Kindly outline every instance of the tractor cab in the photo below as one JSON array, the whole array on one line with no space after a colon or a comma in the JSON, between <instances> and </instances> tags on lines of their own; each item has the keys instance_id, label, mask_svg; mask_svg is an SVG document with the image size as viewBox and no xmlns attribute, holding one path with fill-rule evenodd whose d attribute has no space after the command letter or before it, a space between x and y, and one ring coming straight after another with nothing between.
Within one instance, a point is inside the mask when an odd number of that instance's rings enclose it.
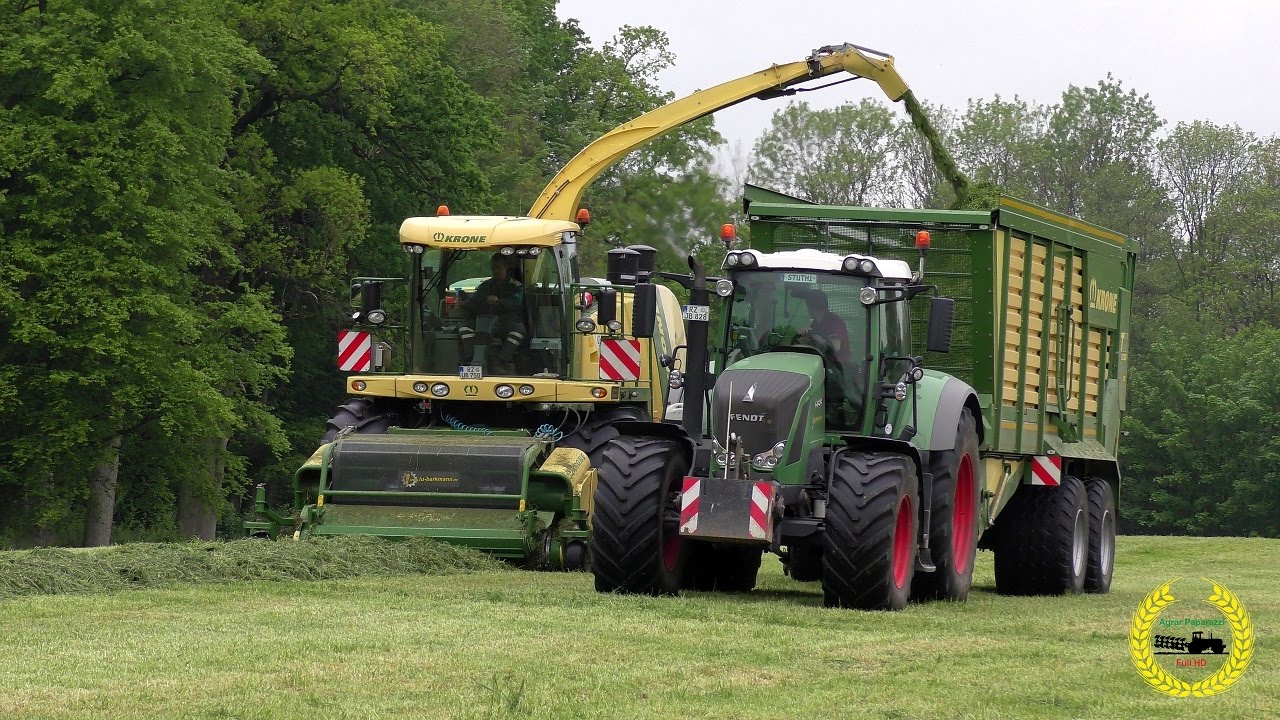
<instances>
[{"instance_id":1,"label":"tractor cab","mask_svg":"<svg viewBox=\"0 0 1280 720\"><path fill-rule=\"evenodd\" d=\"M804 249L766 254L751 250L729 253L722 265L728 276L716 290L729 302L720 342L723 367L713 389L711 428L718 444L727 449L731 433L756 470L785 471L790 466L802 474L809 457L802 447L819 448L826 432L881 434L899 418L885 414L898 408L885 405L884 388L895 389L900 381L911 382L913 366L907 298L920 291L906 262Z\"/></svg>"}]
</instances>

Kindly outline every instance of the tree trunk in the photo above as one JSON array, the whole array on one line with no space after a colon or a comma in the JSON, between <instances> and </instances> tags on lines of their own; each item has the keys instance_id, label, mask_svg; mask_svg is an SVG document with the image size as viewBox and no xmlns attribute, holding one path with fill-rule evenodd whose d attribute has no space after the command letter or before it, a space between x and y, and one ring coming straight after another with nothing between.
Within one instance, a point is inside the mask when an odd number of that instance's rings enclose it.
<instances>
[{"instance_id":1,"label":"tree trunk","mask_svg":"<svg viewBox=\"0 0 1280 720\"><path fill-rule=\"evenodd\" d=\"M105 546L110 544L116 495L122 437L117 435L108 442L109 453L97 467L90 483L90 492L85 520L83 545L87 547Z\"/></svg>"},{"instance_id":2,"label":"tree trunk","mask_svg":"<svg viewBox=\"0 0 1280 720\"><path fill-rule=\"evenodd\" d=\"M204 442L206 466L195 469L179 486L177 498L177 518L181 536L185 539L213 540L216 536L217 518L217 498L221 498L225 469L225 452L229 438L209 438Z\"/></svg>"}]
</instances>

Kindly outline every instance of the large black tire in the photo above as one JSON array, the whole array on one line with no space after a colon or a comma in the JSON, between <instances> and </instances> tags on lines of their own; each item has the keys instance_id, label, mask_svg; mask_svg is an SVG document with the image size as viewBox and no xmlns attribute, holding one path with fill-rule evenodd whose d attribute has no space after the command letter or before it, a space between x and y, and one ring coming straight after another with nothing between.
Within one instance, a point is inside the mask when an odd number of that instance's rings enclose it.
<instances>
[{"instance_id":1,"label":"large black tire","mask_svg":"<svg viewBox=\"0 0 1280 720\"><path fill-rule=\"evenodd\" d=\"M932 452L929 465L933 480L933 488L929 548L936 569L933 573L916 573L912 588L912 597L919 599L945 599L961 601L966 599L972 584L973 567L976 557L980 518L979 507L981 488L978 481L979 462L977 424L970 410L966 408L962 412L957 428L954 450Z\"/></svg>"},{"instance_id":2,"label":"large black tire","mask_svg":"<svg viewBox=\"0 0 1280 720\"><path fill-rule=\"evenodd\" d=\"M385 402L370 398L349 398L345 403L337 408L334 414L326 423L326 431L321 440L321 444L332 442L339 432L348 427L354 427L353 433L362 434L384 434L388 428L399 423L399 413Z\"/></svg>"},{"instance_id":3,"label":"large black tire","mask_svg":"<svg viewBox=\"0 0 1280 720\"><path fill-rule=\"evenodd\" d=\"M1108 483L1100 478L1090 478L1085 481L1089 512L1089 529L1088 560L1084 588L1086 593L1103 594L1109 593L1113 572L1116 525L1116 514L1114 496Z\"/></svg>"},{"instance_id":4,"label":"large black tire","mask_svg":"<svg viewBox=\"0 0 1280 720\"><path fill-rule=\"evenodd\" d=\"M912 460L904 455L885 453L846 452L838 455L828 496L823 543L823 585L825 606L867 609L903 609L909 598L917 551L917 480Z\"/></svg>"},{"instance_id":5,"label":"large black tire","mask_svg":"<svg viewBox=\"0 0 1280 720\"><path fill-rule=\"evenodd\" d=\"M1089 514L1084 483L1076 477L1065 476L1058 487L1020 486L1006 508L997 518L997 535L995 551L995 571L997 591L1003 594L1018 595L1057 595L1082 592L1086 574L1089 533Z\"/></svg>"},{"instance_id":6,"label":"large black tire","mask_svg":"<svg viewBox=\"0 0 1280 720\"><path fill-rule=\"evenodd\" d=\"M578 429L558 442L557 446L573 448L583 451L591 461L593 467L599 467L602 461L605 446L620 435L613 424L622 421L647 420L649 416L642 408L633 406L612 406L593 411Z\"/></svg>"},{"instance_id":7,"label":"large black tire","mask_svg":"<svg viewBox=\"0 0 1280 720\"><path fill-rule=\"evenodd\" d=\"M604 446L595 496L592 520L592 570L597 591L649 594L671 594L680 591L688 558L685 540L677 535L674 522L663 522L678 517L679 481L688 466L685 449L679 442L664 438L620 436Z\"/></svg>"},{"instance_id":8,"label":"large black tire","mask_svg":"<svg viewBox=\"0 0 1280 720\"><path fill-rule=\"evenodd\" d=\"M750 592L756 585L763 554L763 547L722 543L688 542L689 556L686 568L686 587L700 591Z\"/></svg>"},{"instance_id":9,"label":"large black tire","mask_svg":"<svg viewBox=\"0 0 1280 720\"><path fill-rule=\"evenodd\" d=\"M821 545L816 543L806 543L788 547L789 555L784 565L784 572L795 581L802 582L814 582L822 579L822 560Z\"/></svg>"}]
</instances>

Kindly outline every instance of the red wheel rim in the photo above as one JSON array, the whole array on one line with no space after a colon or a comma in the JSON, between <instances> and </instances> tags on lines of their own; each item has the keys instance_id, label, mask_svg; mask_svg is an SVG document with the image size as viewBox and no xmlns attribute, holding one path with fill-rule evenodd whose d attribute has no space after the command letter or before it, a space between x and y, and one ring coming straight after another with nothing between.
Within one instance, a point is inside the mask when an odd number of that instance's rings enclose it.
<instances>
[{"instance_id":1,"label":"red wheel rim","mask_svg":"<svg viewBox=\"0 0 1280 720\"><path fill-rule=\"evenodd\" d=\"M914 541L912 530L912 518L913 512L909 496L903 495L898 506L893 546L893 572L895 586L899 588L904 586L911 557L911 551Z\"/></svg>"},{"instance_id":2,"label":"red wheel rim","mask_svg":"<svg viewBox=\"0 0 1280 720\"><path fill-rule=\"evenodd\" d=\"M954 565L957 573L967 572L974 541L974 500L976 491L974 470L971 456L966 453L961 458L957 472L953 506L952 539Z\"/></svg>"},{"instance_id":3,"label":"red wheel rim","mask_svg":"<svg viewBox=\"0 0 1280 720\"><path fill-rule=\"evenodd\" d=\"M661 554L663 563L666 570L670 572L675 570L678 563L680 554L682 547L682 538L676 535L663 538Z\"/></svg>"}]
</instances>

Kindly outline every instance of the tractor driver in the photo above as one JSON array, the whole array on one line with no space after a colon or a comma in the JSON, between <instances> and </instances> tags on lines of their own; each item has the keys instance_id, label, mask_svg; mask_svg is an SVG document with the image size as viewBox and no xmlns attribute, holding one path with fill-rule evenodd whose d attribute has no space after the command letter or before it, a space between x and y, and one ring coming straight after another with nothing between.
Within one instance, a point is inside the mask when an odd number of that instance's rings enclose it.
<instances>
[{"instance_id":1,"label":"tractor driver","mask_svg":"<svg viewBox=\"0 0 1280 720\"><path fill-rule=\"evenodd\" d=\"M828 299L823 291L815 289L803 295L811 320L810 326L800 331L801 336L817 340L830 346L834 358L846 368L852 366L851 350L847 326L843 319L829 310Z\"/></svg>"},{"instance_id":2,"label":"tractor driver","mask_svg":"<svg viewBox=\"0 0 1280 720\"><path fill-rule=\"evenodd\" d=\"M514 258L496 253L491 257L491 277L481 283L462 306L463 324L459 329L463 362L474 362L475 338L477 318L483 316L497 316L497 321L492 330L492 337L503 337L500 361L510 366L525 335L525 326L523 320L523 286L513 275L512 266Z\"/></svg>"}]
</instances>

